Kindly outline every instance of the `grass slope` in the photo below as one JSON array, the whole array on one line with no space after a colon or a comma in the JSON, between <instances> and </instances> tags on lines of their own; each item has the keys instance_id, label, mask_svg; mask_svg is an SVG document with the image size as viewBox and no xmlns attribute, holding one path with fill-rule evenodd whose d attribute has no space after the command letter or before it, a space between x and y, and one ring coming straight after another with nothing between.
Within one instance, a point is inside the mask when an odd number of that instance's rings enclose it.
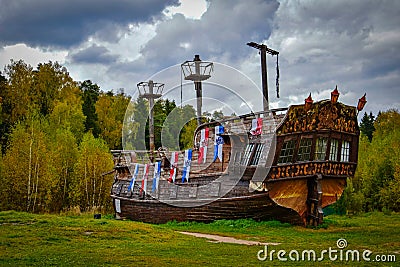
<instances>
[{"instance_id":1,"label":"grass slope","mask_svg":"<svg viewBox=\"0 0 400 267\"><path fill-rule=\"evenodd\" d=\"M153 225L136 222L115 220L110 216L95 221L92 215L70 216L40 215L8 211L0 213L0 266L7 266L205 266L353 266L400 266L400 214L385 215L381 213L370 213L350 218L345 216L327 216L325 227L318 229L311 229L275 222L255 222L251 220L219 221L210 224L194 223L170 223L162 225ZM299 251L314 249L318 254L325 249L337 249L336 242L339 238L345 238L348 243L347 249L370 250L374 253L369 258L374 259L375 255L395 255L397 262L383 263L359 261L361 262L330 261L327 255L322 262L298 261L279 262L275 253L274 260L258 261L257 252L265 247L222 243L212 243L205 239L182 235L176 231L188 231L215 234L256 241L282 243L276 246L268 246L268 250L285 250L287 258L290 250L295 249Z\"/></svg>"}]
</instances>

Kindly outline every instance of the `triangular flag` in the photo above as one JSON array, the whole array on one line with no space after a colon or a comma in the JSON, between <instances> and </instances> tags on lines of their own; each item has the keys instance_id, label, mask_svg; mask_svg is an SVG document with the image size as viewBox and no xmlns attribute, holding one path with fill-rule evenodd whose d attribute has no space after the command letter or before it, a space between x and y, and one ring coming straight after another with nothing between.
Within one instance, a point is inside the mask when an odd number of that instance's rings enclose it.
<instances>
[{"instance_id":1,"label":"triangular flag","mask_svg":"<svg viewBox=\"0 0 400 267\"><path fill-rule=\"evenodd\" d=\"M215 134L219 135L224 133L224 126L220 125L221 126L216 126L215 129Z\"/></svg>"},{"instance_id":2,"label":"triangular flag","mask_svg":"<svg viewBox=\"0 0 400 267\"><path fill-rule=\"evenodd\" d=\"M185 178L188 182L189 180L189 176L191 163L192 155L192 149L187 149L186 151L185 149L184 165L182 175L182 183L186 182L185 181Z\"/></svg>"},{"instance_id":3,"label":"triangular flag","mask_svg":"<svg viewBox=\"0 0 400 267\"><path fill-rule=\"evenodd\" d=\"M140 163L136 163L135 166L134 172L132 176L132 177L128 190L132 192L133 194L134 188L134 184L138 174L140 165L138 164Z\"/></svg>"},{"instance_id":4,"label":"triangular flag","mask_svg":"<svg viewBox=\"0 0 400 267\"><path fill-rule=\"evenodd\" d=\"M222 126L217 126L215 127L214 152L214 162L218 157L222 163L222 150L224 142L223 138L219 135L224 133L224 127Z\"/></svg>"},{"instance_id":5,"label":"triangular flag","mask_svg":"<svg viewBox=\"0 0 400 267\"><path fill-rule=\"evenodd\" d=\"M205 163L206 161L207 150L208 144L209 132L209 128L206 128L201 130L200 144L199 151L198 163Z\"/></svg>"},{"instance_id":6,"label":"triangular flag","mask_svg":"<svg viewBox=\"0 0 400 267\"><path fill-rule=\"evenodd\" d=\"M144 167L143 175L142 184L140 192L142 193L144 191L146 194L147 190L147 180L149 172L149 164L145 164Z\"/></svg>"},{"instance_id":7,"label":"triangular flag","mask_svg":"<svg viewBox=\"0 0 400 267\"><path fill-rule=\"evenodd\" d=\"M161 172L161 161L157 161L159 162L156 162L154 168L154 172L152 188L152 192L154 192L158 189L158 185Z\"/></svg>"},{"instance_id":8,"label":"triangular flag","mask_svg":"<svg viewBox=\"0 0 400 267\"><path fill-rule=\"evenodd\" d=\"M170 165L170 175L168 181L171 182L175 182L177 170L177 168L179 153L177 152L172 152L171 156Z\"/></svg>"}]
</instances>

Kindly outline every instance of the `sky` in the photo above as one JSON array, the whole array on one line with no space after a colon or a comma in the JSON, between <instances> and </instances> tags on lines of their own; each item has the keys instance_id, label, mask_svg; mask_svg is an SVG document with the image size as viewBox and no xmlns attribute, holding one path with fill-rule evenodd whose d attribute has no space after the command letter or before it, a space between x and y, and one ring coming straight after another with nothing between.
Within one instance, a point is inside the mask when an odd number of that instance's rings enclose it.
<instances>
[{"instance_id":1,"label":"sky","mask_svg":"<svg viewBox=\"0 0 400 267\"><path fill-rule=\"evenodd\" d=\"M124 89L125 93L137 97L136 83L150 79L165 84L165 96L180 103L180 89L184 90L182 102L194 104L195 93L193 84L181 77L180 64L199 54L203 61L215 63L213 71L203 87L204 109L210 112L221 109L226 114L242 114L252 110L257 111L262 109L260 58L257 50L245 44L249 42L262 43L279 52L280 98L275 94L276 56L267 56L270 106L274 108L303 103L310 93L315 101L328 98L337 84L340 95L339 101L349 105L357 105L358 99L366 92L368 103L363 111L376 113L392 108L400 109L400 1L370 0L339 0L335 1L313 0L250 0L246 1L232 0L120 0L116 1L102 0L12 0L0 0L0 70L12 61L21 59L35 67L40 63L57 61L67 68L73 79L77 81L90 80L100 86L103 91Z\"/></svg>"}]
</instances>

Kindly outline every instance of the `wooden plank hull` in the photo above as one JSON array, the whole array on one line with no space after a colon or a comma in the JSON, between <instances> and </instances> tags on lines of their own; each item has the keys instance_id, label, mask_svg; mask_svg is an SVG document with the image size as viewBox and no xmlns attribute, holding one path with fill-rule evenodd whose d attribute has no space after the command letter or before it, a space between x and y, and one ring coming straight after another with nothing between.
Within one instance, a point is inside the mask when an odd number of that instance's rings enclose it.
<instances>
[{"instance_id":1,"label":"wooden plank hull","mask_svg":"<svg viewBox=\"0 0 400 267\"><path fill-rule=\"evenodd\" d=\"M222 198L205 205L194 207L180 207L164 203L157 200L141 200L132 198L128 198L111 195L115 209L115 200L120 200L120 213L115 210L117 217L150 223L165 223L169 221L192 221L209 222L222 219L230 219L251 218L257 220L277 220L294 224L304 224L298 213L291 209L281 207L271 200L268 193L256 193L250 196L240 197Z\"/></svg>"}]
</instances>

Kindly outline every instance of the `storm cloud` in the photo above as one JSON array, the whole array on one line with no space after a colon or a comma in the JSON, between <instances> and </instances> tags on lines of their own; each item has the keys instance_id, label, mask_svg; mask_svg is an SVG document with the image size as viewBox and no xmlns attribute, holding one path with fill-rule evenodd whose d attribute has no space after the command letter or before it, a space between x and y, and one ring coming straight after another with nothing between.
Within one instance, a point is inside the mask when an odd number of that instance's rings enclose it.
<instances>
[{"instance_id":1,"label":"storm cloud","mask_svg":"<svg viewBox=\"0 0 400 267\"><path fill-rule=\"evenodd\" d=\"M127 92L133 94L137 83L148 79L165 68L193 59L195 54L199 54L202 60L223 63L241 71L261 87L260 62L258 51L245 45L251 41L265 44L279 52L281 99L275 97L275 59L268 55L268 72L271 107L280 107L303 102L310 92L315 100L328 98L332 89L337 85L341 94L339 99L347 104L354 104L366 91L368 102L365 110L376 113L380 110L400 107L400 29L400 2L384 0L322 1L257 0L242 1L236 0L208 0L205 6L204 0L193 0L193 8L203 7L195 18L186 15L187 3L184 9L179 9L179 1L124 1L84 0L60 1L40 0L34 1L22 0L10 1L0 0L0 43L4 48L0 53L0 61L5 65L10 58L17 59L33 49L41 60L46 57L53 61L52 54L65 55L62 64L66 65L73 77L78 80L90 79L106 91L115 88L125 88ZM224 92L208 92L205 86L204 97L216 97L221 101L235 101L224 96ZM262 100L258 101L259 94L246 95L256 110L261 108ZM175 75L179 81L180 74L178 67ZM189 90L186 96L191 97L193 92ZM234 83L235 75L228 81ZM240 102L232 104L240 106Z\"/></svg>"},{"instance_id":2,"label":"storm cloud","mask_svg":"<svg viewBox=\"0 0 400 267\"><path fill-rule=\"evenodd\" d=\"M80 43L85 40L92 34L97 34L100 36L113 37L115 42L118 37L118 26L126 26L130 23L146 22L150 22L156 19L165 7L173 4L177 4L177 0L148 0L144 1L138 0L120 0L116 1L102 0L71 0L67 1L57 0L18 0L14 1L0 0L0 33L2 45L18 43L25 43L31 46L37 46L46 47L53 46L67 48ZM103 29L113 34L101 34Z\"/></svg>"}]
</instances>

